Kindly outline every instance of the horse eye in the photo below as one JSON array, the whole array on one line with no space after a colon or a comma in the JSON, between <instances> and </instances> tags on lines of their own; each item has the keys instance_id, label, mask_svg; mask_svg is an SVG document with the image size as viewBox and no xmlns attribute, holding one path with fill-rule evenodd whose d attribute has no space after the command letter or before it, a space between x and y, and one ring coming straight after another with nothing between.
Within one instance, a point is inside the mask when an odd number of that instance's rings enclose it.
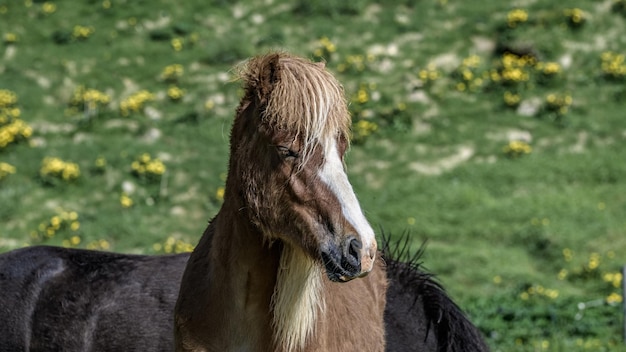
<instances>
[{"instance_id":1,"label":"horse eye","mask_svg":"<svg viewBox=\"0 0 626 352\"><path fill-rule=\"evenodd\" d=\"M298 156L300 155L296 152L292 150L287 147L283 146L277 146L277 149L280 155L283 159L294 158L300 157Z\"/></svg>"}]
</instances>

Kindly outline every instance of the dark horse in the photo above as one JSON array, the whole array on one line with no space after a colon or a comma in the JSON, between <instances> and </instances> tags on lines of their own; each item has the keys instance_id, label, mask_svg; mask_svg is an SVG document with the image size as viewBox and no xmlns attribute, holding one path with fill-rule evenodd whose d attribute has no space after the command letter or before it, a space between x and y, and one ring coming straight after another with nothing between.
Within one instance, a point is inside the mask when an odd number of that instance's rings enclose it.
<instances>
[{"instance_id":1,"label":"dark horse","mask_svg":"<svg viewBox=\"0 0 626 352\"><path fill-rule=\"evenodd\" d=\"M425 346L442 350L460 348L485 349L480 336L438 286L412 264L381 260L372 228L364 217L345 172L343 157L348 146L350 120L342 87L321 65L285 54L271 54L249 60L241 70L245 91L231 133L231 154L224 203L190 256L147 257L45 248L18 251L5 255L0 262L3 306L6 310L7 348L53 350L119 349L128 350L166 347L173 326L175 351L379 351L411 348L412 339ZM37 255L37 251L56 251L56 255ZM171 304L178 291L172 322Z\"/></svg>"},{"instance_id":2,"label":"dark horse","mask_svg":"<svg viewBox=\"0 0 626 352\"><path fill-rule=\"evenodd\" d=\"M27 351L124 351L169 352L174 350L173 331L173 313L180 281L190 253L167 256L143 256L41 246L20 249L0 255L0 352ZM487 347L478 331L430 274L419 268L421 251L409 258L406 252L383 246L383 257L387 264L387 275L389 282L385 312L386 351L404 352L417 351L435 352L452 351L488 351Z\"/></svg>"}]
</instances>

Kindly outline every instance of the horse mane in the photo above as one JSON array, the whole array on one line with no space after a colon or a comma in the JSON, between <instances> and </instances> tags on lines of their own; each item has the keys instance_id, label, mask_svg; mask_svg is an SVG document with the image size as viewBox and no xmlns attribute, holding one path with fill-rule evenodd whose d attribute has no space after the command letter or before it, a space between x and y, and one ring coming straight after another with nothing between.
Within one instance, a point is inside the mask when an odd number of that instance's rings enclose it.
<instances>
[{"instance_id":1,"label":"horse mane","mask_svg":"<svg viewBox=\"0 0 626 352\"><path fill-rule=\"evenodd\" d=\"M304 141L299 153L304 163L317 143L330 141L340 137L349 142L351 121L343 88L334 76L324 69L324 63L316 63L286 53L278 52L250 59L237 67L237 75L243 82L245 93L240 108L254 101L262 113L262 123L272 129L296 131L296 138L300 137ZM267 67L272 67L268 72Z\"/></svg>"},{"instance_id":2,"label":"horse mane","mask_svg":"<svg viewBox=\"0 0 626 352\"><path fill-rule=\"evenodd\" d=\"M430 342L436 342L435 350L439 352L482 351L489 350L482 337L479 330L474 326L456 303L451 299L435 276L424 269L422 259L426 246L425 240L416 252L411 253L411 236L407 231L397 240L392 241L390 235L383 232L382 237L383 244L382 249L383 257L386 262L388 278L391 284L395 283L399 285L398 291L412 295L413 305L407 309L416 311L423 310L423 319L416 318L420 324L426 324L426 331L420 344L431 346ZM391 296L387 300L394 300ZM431 332L435 336L430 336Z\"/></svg>"}]
</instances>

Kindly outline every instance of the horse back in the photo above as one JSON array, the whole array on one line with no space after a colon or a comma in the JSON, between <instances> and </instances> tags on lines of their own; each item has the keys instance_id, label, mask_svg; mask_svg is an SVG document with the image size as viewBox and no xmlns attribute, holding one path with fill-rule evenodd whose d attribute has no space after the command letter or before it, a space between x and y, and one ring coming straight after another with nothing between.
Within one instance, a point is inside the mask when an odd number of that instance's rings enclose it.
<instances>
[{"instance_id":1,"label":"horse back","mask_svg":"<svg viewBox=\"0 0 626 352\"><path fill-rule=\"evenodd\" d=\"M162 333L170 330L173 323L173 307L188 254L172 256L142 256L40 246L21 249L0 255L0 351L83 351L87 350L108 351L173 351L172 337Z\"/></svg>"},{"instance_id":2,"label":"horse back","mask_svg":"<svg viewBox=\"0 0 626 352\"><path fill-rule=\"evenodd\" d=\"M483 352L490 351L480 331L446 293L441 285L435 281L432 275L422 270L419 266L420 251L413 258L405 262L387 258L387 272L389 283L387 294L387 305L385 310L386 338L387 342L386 351L390 352L419 351L442 352Z\"/></svg>"}]
</instances>

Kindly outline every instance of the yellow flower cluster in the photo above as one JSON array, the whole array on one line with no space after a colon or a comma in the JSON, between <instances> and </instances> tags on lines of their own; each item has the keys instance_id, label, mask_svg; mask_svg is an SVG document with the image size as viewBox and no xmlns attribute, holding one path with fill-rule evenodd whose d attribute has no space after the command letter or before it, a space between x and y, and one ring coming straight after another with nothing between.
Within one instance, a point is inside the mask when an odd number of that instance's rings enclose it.
<instances>
[{"instance_id":1,"label":"yellow flower cluster","mask_svg":"<svg viewBox=\"0 0 626 352\"><path fill-rule=\"evenodd\" d=\"M460 92L475 92L486 86L504 88L503 96L505 105L512 108L518 107L521 102L523 90L527 87L532 87L532 83L546 84L553 82L555 78L560 76L563 70L562 66L557 62L541 62L531 54L522 55L506 52L494 64L493 68L485 68L480 57L476 55L471 55L463 59L462 64L458 66L452 76L456 78L455 89ZM428 72L424 71L419 73L422 80L428 77Z\"/></svg>"},{"instance_id":2,"label":"yellow flower cluster","mask_svg":"<svg viewBox=\"0 0 626 352\"><path fill-rule=\"evenodd\" d=\"M515 93L507 91L504 94L503 99L505 104L509 107L515 108L515 107L519 106L520 102L521 102L521 98L520 94Z\"/></svg>"},{"instance_id":3,"label":"yellow flower cluster","mask_svg":"<svg viewBox=\"0 0 626 352\"><path fill-rule=\"evenodd\" d=\"M111 99L107 94L97 90L96 89L86 88L83 86L78 86L75 90L70 101L70 105L79 109L83 111L94 111L101 107L105 106L109 103Z\"/></svg>"},{"instance_id":4,"label":"yellow flower cluster","mask_svg":"<svg viewBox=\"0 0 626 352\"><path fill-rule=\"evenodd\" d=\"M520 299L524 300L528 300L534 297L545 297L551 299L556 299L559 295L559 291L555 289L551 289L545 288L541 285L532 285L524 291L525 292L520 293Z\"/></svg>"},{"instance_id":5,"label":"yellow flower cluster","mask_svg":"<svg viewBox=\"0 0 626 352\"><path fill-rule=\"evenodd\" d=\"M343 63L341 63L337 66L337 70L342 73L350 71L353 72L361 72L365 70L367 62L373 62L376 58L372 55L365 56L361 55L348 55Z\"/></svg>"},{"instance_id":6,"label":"yellow flower cluster","mask_svg":"<svg viewBox=\"0 0 626 352\"><path fill-rule=\"evenodd\" d=\"M171 45L174 50L174 51L178 52L182 50L184 46L184 38L173 38L171 41Z\"/></svg>"},{"instance_id":7,"label":"yellow flower cluster","mask_svg":"<svg viewBox=\"0 0 626 352\"><path fill-rule=\"evenodd\" d=\"M469 68L478 68L481 63L481 58L477 55L471 55L465 58L464 58L462 62L462 66Z\"/></svg>"},{"instance_id":8,"label":"yellow flower cluster","mask_svg":"<svg viewBox=\"0 0 626 352\"><path fill-rule=\"evenodd\" d=\"M613 292L606 297L606 302L609 304L617 304L622 303L623 299L623 297L619 294L615 292Z\"/></svg>"},{"instance_id":9,"label":"yellow flower cluster","mask_svg":"<svg viewBox=\"0 0 626 352\"><path fill-rule=\"evenodd\" d=\"M608 51L601 54L601 61L602 59L601 68L603 73L606 78L618 80L622 80L626 79L626 68L625 55L616 53L611 51Z\"/></svg>"},{"instance_id":10,"label":"yellow flower cluster","mask_svg":"<svg viewBox=\"0 0 626 352\"><path fill-rule=\"evenodd\" d=\"M514 83L525 82L530 79L530 74L527 68L534 66L536 63L536 59L531 56L520 56L506 52L501 59L502 68L499 74L501 80L505 83ZM496 80L492 74L492 80Z\"/></svg>"},{"instance_id":11,"label":"yellow flower cluster","mask_svg":"<svg viewBox=\"0 0 626 352\"><path fill-rule=\"evenodd\" d=\"M122 193L120 197L120 203L123 208L129 208L133 206L134 204L134 203L131 197L125 193Z\"/></svg>"},{"instance_id":12,"label":"yellow flower cluster","mask_svg":"<svg viewBox=\"0 0 626 352\"><path fill-rule=\"evenodd\" d=\"M510 28L514 28L518 26L518 24L520 24L528 21L528 14L526 10L520 9L512 9L507 15L507 23Z\"/></svg>"},{"instance_id":13,"label":"yellow flower cluster","mask_svg":"<svg viewBox=\"0 0 626 352\"><path fill-rule=\"evenodd\" d=\"M562 252L564 260L567 262L571 262L573 258L573 251L570 249L568 248L564 248Z\"/></svg>"},{"instance_id":14,"label":"yellow flower cluster","mask_svg":"<svg viewBox=\"0 0 626 352\"><path fill-rule=\"evenodd\" d=\"M361 87L358 91L356 97L356 101L360 104L364 104L368 102L369 100L369 94L367 90L363 87Z\"/></svg>"},{"instance_id":15,"label":"yellow flower cluster","mask_svg":"<svg viewBox=\"0 0 626 352\"><path fill-rule=\"evenodd\" d=\"M551 112L555 112L560 115L566 114L569 110L569 108L572 104L573 100L571 96L567 94L558 94L552 93L547 95L545 100L546 104L546 109Z\"/></svg>"},{"instance_id":16,"label":"yellow flower cluster","mask_svg":"<svg viewBox=\"0 0 626 352\"><path fill-rule=\"evenodd\" d=\"M538 71L542 74L547 77L552 77L559 74L561 71L561 66L559 63L555 62L538 62L535 67L537 71Z\"/></svg>"},{"instance_id":17,"label":"yellow flower cluster","mask_svg":"<svg viewBox=\"0 0 626 352\"><path fill-rule=\"evenodd\" d=\"M460 78L460 82L456 83L456 89L459 91L467 91L465 90L475 91L481 88L484 83L484 79L488 75L479 75L476 71L479 67L481 63L481 59L476 55L471 55L463 59L462 64L457 68L456 75Z\"/></svg>"},{"instance_id":18,"label":"yellow flower cluster","mask_svg":"<svg viewBox=\"0 0 626 352\"><path fill-rule=\"evenodd\" d=\"M76 235L75 235L73 236L72 236L68 239L63 239L62 242L62 246L67 248L76 247L80 244L82 240L81 240L80 236Z\"/></svg>"},{"instance_id":19,"label":"yellow flower cluster","mask_svg":"<svg viewBox=\"0 0 626 352\"><path fill-rule=\"evenodd\" d=\"M0 150L4 149L4 148L13 143L16 143L22 140L28 139L32 134L32 128L21 119L9 119L9 122L6 123L0 122ZM0 116L0 121L4 119Z\"/></svg>"},{"instance_id":20,"label":"yellow flower cluster","mask_svg":"<svg viewBox=\"0 0 626 352\"><path fill-rule=\"evenodd\" d=\"M18 40L17 34L10 32L3 34L3 42L6 44L15 44Z\"/></svg>"},{"instance_id":21,"label":"yellow flower cluster","mask_svg":"<svg viewBox=\"0 0 626 352\"><path fill-rule=\"evenodd\" d=\"M11 144L30 138L32 134L32 128L18 117L22 114L20 110L16 105L18 100L17 96L14 92L0 88L0 151Z\"/></svg>"},{"instance_id":22,"label":"yellow flower cluster","mask_svg":"<svg viewBox=\"0 0 626 352\"><path fill-rule=\"evenodd\" d=\"M57 8L56 4L55 4L51 2L44 2L41 7L42 11L45 15L49 15L54 13L55 11L56 13Z\"/></svg>"},{"instance_id":23,"label":"yellow flower cluster","mask_svg":"<svg viewBox=\"0 0 626 352\"><path fill-rule=\"evenodd\" d=\"M528 143L521 141L511 141L503 148L503 152L509 157L514 158L519 157L526 154L531 154L532 148Z\"/></svg>"},{"instance_id":24,"label":"yellow flower cluster","mask_svg":"<svg viewBox=\"0 0 626 352\"><path fill-rule=\"evenodd\" d=\"M426 85L429 83L434 81L441 77L441 72L437 69L435 65L431 63L431 64L427 65L426 69L423 69L419 71L418 76L421 81Z\"/></svg>"},{"instance_id":25,"label":"yellow flower cluster","mask_svg":"<svg viewBox=\"0 0 626 352\"><path fill-rule=\"evenodd\" d=\"M185 93L184 90L176 86L170 86L167 91L167 94L170 100L175 101L180 101L183 97Z\"/></svg>"},{"instance_id":26,"label":"yellow flower cluster","mask_svg":"<svg viewBox=\"0 0 626 352\"><path fill-rule=\"evenodd\" d=\"M600 265L601 261L601 257L599 253L598 253L593 252L590 256L587 265L585 266L585 270L589 271L593 271L598 269Z\"/></svg>"},{"instance_id":27,"label":"yellow flower cluster","mask_svg":"<svg viewBox=\"0 0 626 352\"><path fill-rule=\"evenodd\" d=\"M143 111L144 106L146 102L154 100L154 95L145 89L135 93L123 100L120 104L120 112L122 116L128 116L132 113L137 113Z\"/></svg>"},{"instance_id":28,"label":"yellow flower cluster","mask_svg":"<svg viewBox=\"0 0 626 352\"><path fill-rule=\"evenodd\" d=\"M59 179L65 181L73 181L77 179L80 175L80 169L77 163L67 162L55 157L47 157L43 159L41 168L40 169L40 175L44 181L53 181L53 179Z\"/></svg>"},{"instance_id":29,"label":"yellow flower cluster","mask_svg":"<svg viewBox=\"0 0 626 352\"><path fill-rule=\"evenodd\" d=\"M623 276L624 275L620 272L608 272L603 275L603 281L610 284L615 288L620 288L622 284Z\"/></svg>"},{"instance_id":30,"label":"yellow flower cluster","mask_svg":"<svg viewBox=\"0 0 626 352\"><path fill-rule=\"evenodd\" d=\"M16 94L13 92L9 90L4 89L0 89L0 109L8 108L13 106L17 103L18 99Z\"/></svg>"},{"instance_id":31,"label":"yellow flower cluster","mask_svg":"<svg viewBox=\"0 0 626 352\"><path fill-rule=\"evenodd\" d=\"M372 83L366 84L367 83L363 83L359 85L359 88L356 94L351 99L353 103L357 103L361 105L368 103L371 99L372 94L371 91L376 89L376 83Z\"/></svg>"},{"instance_id":32,"label":"yellow flower cluster","mask_svg":"<svg viewBox=\"0 0 626 352\"><path fill-rule=\"evenodd\" d=\"M353 137L356 142L360 141L372 134L378 130L378 125L374 122L366 120L360 120L354 124L353 131Z\"/></svg>"},{"instance_id":33,"label":"yellow flower cluster","mask_svg":"<svg viewBox=\"0 0 626 352\"><path fill-rule=\"evenodd\" d=\"M7 163L1 162L0 163L0 181L1 181L11 174L14 174L16 171L15 167Z\"/></svg>"},{"instance_id":34,"label":"yellow flower cluster","mask_svg":"<svg viewBox=\"0 0 626 352\"><path fill-rule=\"evenodd\" d=\"M166 239L164 243L157 243L153 244L153 249L155 252L159 252L168 254L175 253L192 252L195 246L191 244L179 239L175 238L171 236Z\"/></svg>"},{"instance_id":35,"label":"yellow flower cluster","mask_svg":"<svg viewBox=\"0 0 626 352\"><path fill-rule=\"evenodd\" d=\"M177 82L179 78L181 78L184 72L184 67L180 64L173 64L165 67L161 73L161 77L164 81L169 82Z\"/></svg>"},{"instance_id":36,"label":"yellow flower cluster","mask_svg":"<svg viewBox=\"0 0 626 352\"><path fill-rule=\"evenodd\" d=\"M88 38L95 32L94 28L89 26L75 25L72 32L72 37L77 40L84 40Z\"/></svg>"},{"instance_id":37,"label":"yellow flower cluster","mask_svg":"<svg viewBox=\"0 0 626 352\"><path fill-rule=\"evenodd\" d=\"M64 245L78 245L81 241L76 232L80 229L80 223L78 220L79 217L77 213L73 211L62 211L51 217L48 221L40 223L38 227L38 231L31 232L31 238L36 241L41 241L47 239L51 239L61 232L68 238L63 241Z\"/></svg>"},{"instance_id":38,"label":"yellow flower cluster","mask_svg":"<svg viewBox=\"0 0 626 352\"><path fill-rule=\"evenodd\" d=\"M132 173L139 178L144 180L153 181L158 181L165 172L166 168L162 161L156 158L152 158L149 153L145 153L140 155L136 160L132 162L131 167Z\"/></svg>"},{"instance_id":39,"label":"yellow flower cluster","mask_svg":"<svg viewBox=\"0 0 626 352\"><path fill-rule=\"evenodd\" d=\"M318 47L314 50L313 55L317 58L321 58L330 59L331 54L335 52L336 48L335 44L331 42L329 38L325 36L323 36L317 41Z\"/></svg>"},{"instance_id":40,"label":"yellow flower cluster","mask_svg":"<svg viewBox=\"0 0 626 352\"><path fill-rule=\"evenodd\" d=\"M91 250L109 250L111 246L110 247L110 243L106 240L102 239L98 240L95 240L86 244L85 248Z\"/></svg>"},{"instance_id":41,"label":"yellow flower cluster","mask_svg":"<svg viewBox=\"0 0 626 352\"><path fill-rule=\"evenodd\" d=\"M577 28L581 26L585 23L586 20L584 12L580 9L578 8L575 8L571 9L565 9L564 11L564 15L566 18L568 25L573 28Z\"/></svg>"}]
</instances>

